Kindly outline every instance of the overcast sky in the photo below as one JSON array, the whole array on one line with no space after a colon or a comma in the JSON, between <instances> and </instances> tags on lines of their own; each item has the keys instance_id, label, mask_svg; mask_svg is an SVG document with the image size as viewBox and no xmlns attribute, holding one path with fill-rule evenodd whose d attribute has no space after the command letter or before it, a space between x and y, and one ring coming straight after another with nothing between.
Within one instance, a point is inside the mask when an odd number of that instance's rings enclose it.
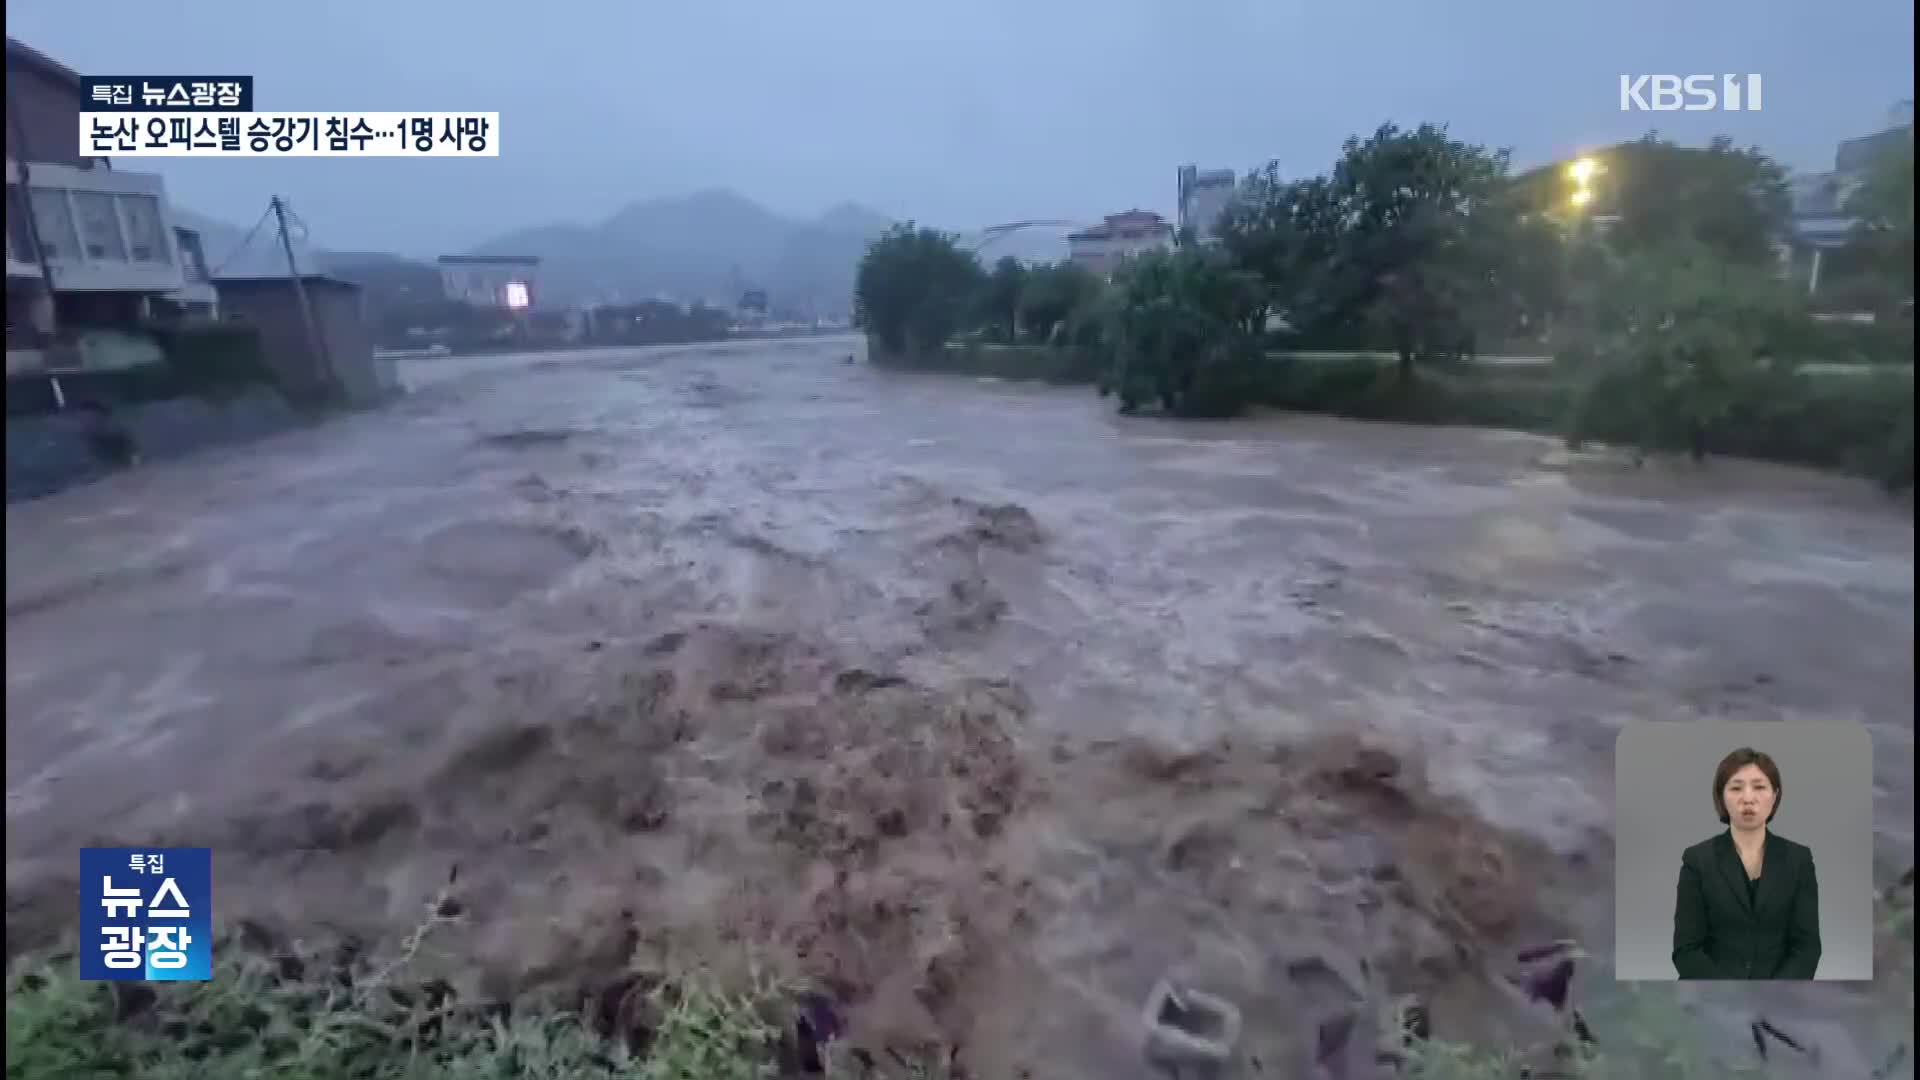
<instances>
[{"instance_id":1,"label":"overcast sky","mask_svg":"<svg viewBox=\"0 0 1920 1080\"><path fill-rule=\"evenodd\" d=\"M1028 218L1086 218L1136 205L1171 213L1177 164L1243 169L1275 157L1293 174L1323 170L1345 136L1385 122L1447 121L1460 138L1513 149L1519 165L1538 163L1654 128L1688 143L1724 132L1801 170L1829 167L1836 140L1876 130L1893 101L1913 96L1913 4L1902 0L1620 0L1586 5L1533 0L1317 0L677 0L332 0L296 5L277 0L7 0L7 32L85 74L254 74L257 108L272 110L497 110L504 115L498 160L143 160L165 176L175 203L245 226L275 191L288 196L324 247L387 249L417 255L459 250L511 227L555 221L597 221L631 200L726 186L783 213L809 216L843 200L954 229ZM1618 105L1620 73L1762 73L1764 112L1623 114Z\"/></svg>"}]
</instances>

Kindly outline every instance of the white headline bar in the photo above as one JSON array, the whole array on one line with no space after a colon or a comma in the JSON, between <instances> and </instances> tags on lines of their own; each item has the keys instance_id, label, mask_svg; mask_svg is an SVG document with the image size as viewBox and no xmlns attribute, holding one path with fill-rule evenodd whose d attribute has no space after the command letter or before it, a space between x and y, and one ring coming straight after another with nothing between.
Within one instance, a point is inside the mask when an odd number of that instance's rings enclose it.
<instances>
[{"instance_id":1,"label":"white headline bar","mask_svg":"<svg viewBox=\"0 0 1920 1080\"><path fill-rule=\"evenodd\" d=\"M341 113L309 112L172 112L82 112L79 121L79 143L81 156L138 157L499 157L499 112L412 113L404 112Z\"/></svg>"}]
</instances>

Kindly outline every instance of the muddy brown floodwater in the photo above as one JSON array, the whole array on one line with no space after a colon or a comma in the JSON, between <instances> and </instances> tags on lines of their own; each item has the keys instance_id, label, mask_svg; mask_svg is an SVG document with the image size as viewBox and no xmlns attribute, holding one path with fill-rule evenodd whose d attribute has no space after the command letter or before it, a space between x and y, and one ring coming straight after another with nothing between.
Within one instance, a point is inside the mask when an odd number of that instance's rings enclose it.
<instances>
[{"instance_id":1,"label":"muddy brown floodwater","mask_svg":"<svg viewBox=\"0 0 1920 1080\"><path fill-rule=\"evenodd\" d=\"M1500 987L1515 948L1571 936L1591 950L1575 993L1596 1012L1621 996L1610 980L1613 739L1626 722L1721 717L1863 720L1876 740L1877 872L1884 886L1913 864L1913 530L1911 509L1844 479L1722 461L1701 473L1570 461L1536 437L1280 417L1215 424L1120 419L1089 391L891 373L843 361L859 344L838 339L431 362L405 402L257 444L129 472L7 511L8 945L14 952L71 926L76 846L171 842L214 846L222 923L246 919L306 937L395 935L449 882L463 915L423 957L471 996L590 985L628 966L752 963L821 983L850 1005L853 1040L958 1044L979 1076L1138 1076L1137 1009L1167 972L1237 1001L1263 1075L1292 1076L1318 1022L1373 991L1426 994L1440 1035L1531 1037ZM1843 1072L1889 1018L1886 986L1653 991L1661 1011L1741 1038L1753 1012L1793 1019Z\"/></svg>"}]
</instances>

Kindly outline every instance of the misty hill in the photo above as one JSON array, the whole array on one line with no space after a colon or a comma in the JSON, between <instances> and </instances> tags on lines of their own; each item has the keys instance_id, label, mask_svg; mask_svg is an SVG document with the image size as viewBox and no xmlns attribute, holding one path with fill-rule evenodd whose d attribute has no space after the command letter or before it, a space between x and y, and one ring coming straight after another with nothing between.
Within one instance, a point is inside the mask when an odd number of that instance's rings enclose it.
<instances>
[{"instance_id":1,"label":"misty hill","mask_svg":"<svg viewBox=\"0 0 1920 1080\"><path fill-rule=\"evenodd\" d=\"M240 226L175 206L173 213L176 225L197 231L201 238L201 248L212 276L251 277L283 275L287 273L287 261L271 217L255 229L252 221ZM321 269L316 250L302 237L294 235L292 239L296 257L303 272L312 273Z\"/></svg>"},{"instance_id":2,"label":"misty hill","mask_svg":"<svg viewBox=\"0 0 1920 1080\"><path fill-rule=\"evenodd\" d=\"M443 295L443 285L438 265L383 252L323 251L316 252L316 262L323 271L338 278L360 284L371 301L383 305L440 300Z\"/></svg>"},{"instance_id":3,"label":"misty hill","mask_svg":"<svg viewBox=\"0 0 1920 1080\"><path fill-rule=\"evenodd\" d=\"M295 229L291 238L300 270L305 273L324 273L362 285L371 308L378 310L414 302L437 300L443 295L439 270L434 264L383 252L332 251L315 247ZM199 231L208 268L214 277L282 276L289 270L274 222L270 218L257 228L243 227L175 206L176 224Z\"/></svg>"},{"instance_id":4,"label":"misty hill","mask_svg":"<svg viewBox=\"0 0 1920 1080\"><path fill-rule=\"evenodd\" d=\"M1068 258L1068 247L1065 237L1068 230L1037 228L1003 235L986 241L977 248L975 253L981 262L990 268L999 258L1010 256L1027 263L1059 261Z\"/></svg>"},{"instance_id":5,"label":"misty hill","mask_svg":"<svg viewBox=\"0 0 1920 1080\"><path fill-rule=\"evenodd\" d=\"M431 263L382 252L332 251L315 246L295 228L290 237L300 269L306 273L327 273L385 292L438 298L441 287L437 268ZM272 218L257 227L241 226L176 206L172 209L177 224L200 233L203 253L213 276L252 277L285 275L289 267Z\"/></svg>"},{"instance_id":6,"label":"misty hill","mask_svg":"<svg viewBox=\"0 0 1920 1080\"><path fill-rule=\"evenodd\" d=\"M854 204L842 204L811 220L799 221L783 217L731 191L712 189L686 196L634 202L596 225L554 224L517 230L476 245L474 254L531 254L542 258L541 293L547 302L562 303L623 297L630 300L664 294L683 300L708 299L731 306L744 289L766 289L773 304L826 314L843 313L849 308L856 266L868 243L892 222L887 217Z\"/></svg>"},{"instance_id":7,"label":"misty hill","mask_svg":"<svg viewBox=\"0 0 1920 1080\"><path fill-rule=\"evenodd\" d=\"M847 314L857 265L869 242L893 223L888 217L854 203L842 203L809 220L788 219L728 190L712 189L687 196L633 203L597 225L553 224L517 230L483 242L471 250L483 254L532 254L542 257L540 300L543 306L620 299L631 301L664 294L682 301L705 299L731 306L745 289L766 289L773 305L828 315ZM361 284L376 307L440 296L439 272L434 262L377 251L334 251L315 246L296 232L293 243L302 271L326 273ZM227 277L285 274L286 262L271 218L242 246L252 228L175 207L179 224L200 231L208 265ZM1066 251L1061 231L1035 230L1007 235L979 249L983 263L1008 254L1027 260L1064 258Z\"/></svg>"}]
</instances>

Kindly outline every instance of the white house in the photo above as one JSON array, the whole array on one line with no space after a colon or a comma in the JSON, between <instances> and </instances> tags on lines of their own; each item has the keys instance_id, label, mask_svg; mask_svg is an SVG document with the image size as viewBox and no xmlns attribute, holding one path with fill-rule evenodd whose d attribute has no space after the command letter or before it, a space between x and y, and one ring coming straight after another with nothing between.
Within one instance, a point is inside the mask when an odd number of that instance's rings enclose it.
<instances>
[{"instance_id":1,"label":"white house","mask_svg":"<svg viewBox=\"0 0 1920 1080\"><path fill-rule=\"evenodd\" d=\"M1068 235L1069 261L1102 276L1111 276L1125 259L1149 251L1170 249L1174 244L1175 228L1158 213L1135 209L1106 216L1101 224Z\"/></svg>"}]
</instances>

